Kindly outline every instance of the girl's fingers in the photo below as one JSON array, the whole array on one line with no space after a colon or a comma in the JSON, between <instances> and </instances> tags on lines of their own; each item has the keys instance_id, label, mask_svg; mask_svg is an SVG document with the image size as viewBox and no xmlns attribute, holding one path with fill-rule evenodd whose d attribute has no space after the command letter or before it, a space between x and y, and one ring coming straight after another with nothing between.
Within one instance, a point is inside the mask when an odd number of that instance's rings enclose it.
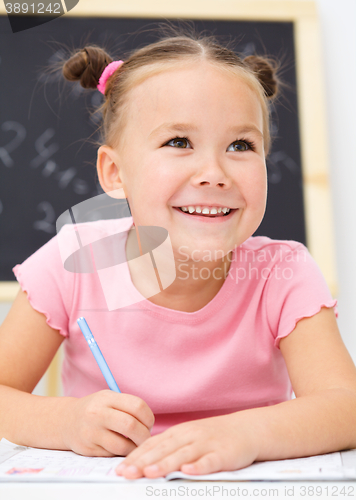
<instances>
[{"instance_id":1,"label":"girl's fingers","mask_svg":"<svg viewBox=\"0 0 356 500\"><path fill-rule=\"evenodd\" d=\"M128 394L121 393L120 395L109 390L107 395L110 399L111 406L114 410L118 410L124 412L133 416L145 426L149 429L153 427L155 419L153 413L146 403L141 399L135 396Z\"/></svg>"},{"instance_id":2,"label":"girl's fingers","mask_svg":"<svg viewBox=\"0 0 356 500\"><path fill-rule=\"evenodd\" d=\"M100 437L100 446L111 456L125 456L129 454L133 450L137 448L136 444L132 441L122 435L107 429L105 429ZM109 456L108 454L104 456Z\"/></svg>"},{"instance_id":3,"label":"girl's fingers","mask_svg":"<svg viewBox=\"0 0 356 500\"><path fill-rule=\"evenodd\" d=\"M126 479L135 479L143 475L149 478L155 478L165 476L169 473L180 469L182 463L190 462L196 460L200 454L196 446L189 444L173 451L173 452L158 460L154 459L145 464L145 462L136 461L134 465L129 466L123 469L121 473Z\"/></svg>"},{"instance_id":4,"label":"girl's fingers","mask_svg":"<svg viewBox=\"0 0 356 500\"><path fill-rule=\"evenodd\" d=\"M162 459L188 443L178 443L174 438L168 439L162 433L149 439L130 453L128 457L116 468L116 472L121 475L124 469L131 467L130 470L136 474L140 473L141 477L143 468L144 467L155 463ZM135 465L135 469L131 468Z\"/></svg>"},{"instance_id":5,"label":"girl's fingers","mask_svg":"<svg viewBox=\"0 0 356 500\"><path fill-rule=\"evenodd\" d=\"M133 416L129 414L122 411L118 412L118 411L108 407L103 424L105 428L123 436L134 443L136 445L135 448L145 441L151 437L148 428Z\"/></svg>"},{"instance_id":6,"label":"girl's fingers","mask_svg":"<svg viewBox=\"0 0 356 500\"><path fill-rule=\"evenodd\" d=\"M147 453L154 449L157 445L156 437L149 437L149 438L137 447L136 449L132 450L125 460L125 465L130 465L134 462L141 458Z\"/></svg>"},{"instance_id":7,"label":"girl's fingers","mask_svg":"<svg viewBox=\"0 0 356 500\"><path fill-rule=\"evenodd\" d=\"M101 446L97 444L94 444L89 450L89 448L82 450L78 450L74 452L78 454L78 455L96 457L112 457L115 455Z\"/></svg>"},{"instance_id":8,"label":"girl's fingers","mask_svg":"<svg viewBox=\"0 0 356 500\"><path fill-rule=\"evenodd\" d=\"M174 449L174 441L170 439L168 440L163 434L159 434L148 439L137 448L130 453L123 463L125 466L132 465L134 462L136 466L138 460L147 460L147 454L154 453L159 455L162 451L162 446L164 450L168 450L170 445L172 450Z\"/></svg>"},{"instance_id":9,"label":"girl's fingers","mask_svg":"<svg viewBox=\"0 0 356 500\"><path fill-rule=\"evenodd\" d=\"M219 472L222 470L223 466L221 458L216 452L211 452L202 456L197 460L193 462L183 464L180 469L183 473L187 474L196 475L210 474L215 472Z\"/></svg>"}]
</instances>

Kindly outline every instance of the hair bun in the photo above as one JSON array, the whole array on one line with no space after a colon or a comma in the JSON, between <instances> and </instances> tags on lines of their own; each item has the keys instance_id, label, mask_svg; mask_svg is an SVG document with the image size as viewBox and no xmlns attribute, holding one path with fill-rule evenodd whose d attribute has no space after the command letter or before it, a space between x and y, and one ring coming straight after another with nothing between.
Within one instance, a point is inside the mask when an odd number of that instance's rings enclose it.
<instances>
[{"instance_id":1,"label":"hair bun","mask_svg":"<svg viewBox=\"0 0 356 500\"><path fill-rule=\"evenodd\" d=\"M272 59L254 55L246 56L243 61L248 67L254 71L256 75L263 87L268 98L271 98L277 95L278 89L278 80L276 75L278 67L278 64Z\"/></svg>"},{"instance_id":2,"label":"hair bun","mask_svg":"<svg viewBox=\"0 0 356 500\"><path fill-rule=\"evenodd\" d=\"M74 53L65 63L62 68L63 76L70 81L75 81L79 80L82 87L95 89L97 87L100 76L107 65L112 62L112 58L102 49L99 47L92 45L93 46L88 46Z\"/></svg>"}]
</instances>

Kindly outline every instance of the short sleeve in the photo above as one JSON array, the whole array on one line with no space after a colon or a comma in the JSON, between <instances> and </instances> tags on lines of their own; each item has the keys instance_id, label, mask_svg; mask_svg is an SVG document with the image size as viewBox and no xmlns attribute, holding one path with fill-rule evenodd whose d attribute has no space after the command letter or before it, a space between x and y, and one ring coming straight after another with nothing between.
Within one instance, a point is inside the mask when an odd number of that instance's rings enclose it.
<instances>
[{"instance_id":1,"label":"short sleeve","mask_svg":"<svg viewBox=\"0 0 356 500\"><path fill-rule=\"evenodd\" d=\"M47 324L52 328L58 330L60 334L65 337L69 336L68 326L69 320L69 315L73 286L71 286L71 282L73 274L65 271L60 254L57 236L55 236L21 264L16 265L13 269L14 274L22 289L27 293L30 304L37 311L45 315Z\"/></svg>"},{"instance_id":2,"label":"short sleeve","mask_svg":"<svg viewBox=\"0 0 356 500\"><path fill-rule=\"evenodd\" d=\"M322 307L333 307L336 317L338 316L337 305L337 300L333 298L320 269L317 264L303 244L290 241L291 245L281 245L278 255L271 270L266 288L267 298L266 303L268 320L274 339L274 344L278 349L280 340L291 333L300 319L313 316L319 312Z\"/></svg>"}]
</instances>

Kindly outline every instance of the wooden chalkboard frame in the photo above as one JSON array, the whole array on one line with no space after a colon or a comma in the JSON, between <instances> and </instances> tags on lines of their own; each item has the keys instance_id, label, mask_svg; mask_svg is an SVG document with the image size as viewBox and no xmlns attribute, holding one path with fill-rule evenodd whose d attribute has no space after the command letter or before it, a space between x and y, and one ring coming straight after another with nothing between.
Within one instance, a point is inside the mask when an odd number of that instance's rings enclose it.
<instances>
[{"instance_id":1,"label":"wooden chalkboard frame","mask_svg":"<svg viewBox=\"0 0 356 500\"><path fill-rule=\"evenodd\" d=\"M328 156L324 91L322 75L322 63L320 41L320 29L315 1L253 0L204 0L204 9L201 0L182 0L178 3L159 0L121 0L117 2L110 0L80 0L77 6L64 15L78 17L131 17L173 19L190 19L294 22L294 40L296 63L297 88L304 201L307 247L321 269L333 296L337 294L335 247L333 231L331 197L328 170ZM0 287L0 301L12 301L17 293L19 286L17 282L1 282ZM6 14L4 4L0 3L0 14Z\"/></svg>"}]
</instances>

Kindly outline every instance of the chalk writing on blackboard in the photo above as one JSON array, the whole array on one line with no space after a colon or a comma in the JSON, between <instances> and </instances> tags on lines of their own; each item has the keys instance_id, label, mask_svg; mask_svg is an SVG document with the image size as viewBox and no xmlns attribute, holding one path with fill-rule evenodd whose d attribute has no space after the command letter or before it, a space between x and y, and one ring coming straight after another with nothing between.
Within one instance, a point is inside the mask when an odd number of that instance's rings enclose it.
<instances>
[{"instance_id":1,"label":"chalk writing on blackboard","mask_svg":"<svg viewBox=\"0 0 356 500\"><path fill-rule=\"evenodd\" d=\"M41 134L35 142L35 148L38 154L30 163L31 167L35 168L42 164L46 160L52 156L59 149L59 145L57 143L53 143L47 146L45 144L55 135L55 131L51 128L47 128L43 134Z\"/></svg>"},{"instance_id":2,"label":"chalk writing on blackboard","mask_svg":"<svg viewBox=\"0 0 356 500\"><path fill-rule=\"evenodd\" d=\"M37 209L38 211L42 211L44 213L44 217L42 220L38 220L33 223L33 228L37 230L41 230L46 232L50 234L55 234L56 230L55 225L56 215L53 206L47 201L43 201L38 204Z\"/></svg>"},{"instance_id":3,"label":"chalk writing on blackboard","mask_svg":"<svg viewBox=\"0 0 356 500\"><path fill-rule=\"evenodd\" d=\"M88 184L85 180L79 178L75 178L78 170L74 167L70 167L64 171L60 171L58 163L51 158L60 148L58 142L48 142L57 134L53 128L48 128L34 141L34 148L38 154L29 163L31 169L36 169L42 165L43 167L41 172L43 177L47 178L54 174L54 178L58 181L58 187L63 190L72 182L73 191L77 194L84 195L90 192L90 188ZM21 124L15 121L7 121L2 123L1 129L6 132L15 132L15 136L10 139L5 145L0 147L0 158L5 167L10 168L15 167L15 162L10 154L15 152L21 145L24 141L27 135L25 127Z\"/></svg>"},{"instance_id":4,"label":"chalk writing on blackboard","mask_svg":"<svg viewBox=\"0 0 356 500\"><path fill-rule=\"evenodd\" d=\"M14 165L14 160L11 158L10 153L14 152L21 144L24 140L26 136L26 131L24 127L20 123L13 121L5 121L0 128L5 132L14 131L16 135L4 146L0 147L0 158L5 166L9 168Z\"/></svg>"}]
</instances>

